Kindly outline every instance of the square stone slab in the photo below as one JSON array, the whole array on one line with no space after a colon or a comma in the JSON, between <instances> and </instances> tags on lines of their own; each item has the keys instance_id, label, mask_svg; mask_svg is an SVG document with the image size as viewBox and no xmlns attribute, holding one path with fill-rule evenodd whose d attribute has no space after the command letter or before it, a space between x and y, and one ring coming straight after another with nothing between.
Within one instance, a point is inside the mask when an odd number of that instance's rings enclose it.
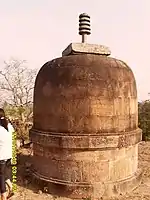
<instances>
[{"instance_id":1,"label":"square stone slab","mask_svg":"<svg viewBox=\"0 0 150 200\"><path fill-rule=\"evenodd\" d=\"M66 56L80 54L91 54L104 55L108 56L112 53L111 52L108 47L101 45L94 44L80 43L72 43L62 52L62 56Z\"/></svg>"}]
</instances>

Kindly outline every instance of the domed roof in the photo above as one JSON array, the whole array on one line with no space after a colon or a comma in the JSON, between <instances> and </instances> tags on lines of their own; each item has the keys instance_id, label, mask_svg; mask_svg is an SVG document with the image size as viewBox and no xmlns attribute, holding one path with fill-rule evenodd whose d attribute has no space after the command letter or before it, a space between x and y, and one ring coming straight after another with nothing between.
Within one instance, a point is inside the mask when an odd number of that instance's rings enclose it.
<instances>
[{"instance_id":1,"label":"domed roof","mask_svg":"<svg viewBox=\"0 0 150 200\"><path fill-rule=\"evenodd\" d=\"M77 55L65 56L61 58L58 58L46 63L42 68L39 73L37 77L35 88L37 88L37 90L48 82L50 82L52 87L58 87L60 92L64 90L59 86L67 87L71 89L71 84L73 88L78 85L84 85L85 89L84 90L90 94L96 95L102 95L102 90L109 94L111 98L116 97L121 93L128 97L127 95L136 96L136 86L134 76L132 70L123 61L115 59L110 57L97 55L87 54L80 54L82 55ZM55 90L55 95L57 93ZM42 79L39 77L43 77ZM40 80L37 79L40 78Z\"/></svg>"}]
</instances>

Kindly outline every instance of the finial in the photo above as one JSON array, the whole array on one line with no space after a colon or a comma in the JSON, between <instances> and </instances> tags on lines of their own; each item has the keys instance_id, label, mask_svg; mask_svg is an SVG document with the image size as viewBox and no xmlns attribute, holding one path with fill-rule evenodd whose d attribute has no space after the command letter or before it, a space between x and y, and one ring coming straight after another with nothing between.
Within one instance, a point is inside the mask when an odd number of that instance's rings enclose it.
<instances>
[{"instance_id":1,"label":"finial","mask_svg":"<svg viewBox=\"0 0 150 200\"><path fill-rule=\"evenodd\" d=\"M82 43L86 43L87 41L87 35L90 35L91 34L90 23L90 16L88 14L84 13L83 13L79 15L79 34L82 35Z\"/></svg>"},{"instance_id":2,"label":"finial","mask_svg":"<svg viewBox=\"0 0 150 200\"><path fill-rule=\"evenodd\" d=\"M89 35L91 34L90 21L90 16L88 14L84 13L83 13L79 15L79 35L83 36L82 37L82 43L72 43L62 52L62 56L76 55L81 54L88 54L103 55L108 56L112 53L111 52L108 47L104 46L105 45L89 44L87 42L87 35Z\"/></svg>"}]
</instances>

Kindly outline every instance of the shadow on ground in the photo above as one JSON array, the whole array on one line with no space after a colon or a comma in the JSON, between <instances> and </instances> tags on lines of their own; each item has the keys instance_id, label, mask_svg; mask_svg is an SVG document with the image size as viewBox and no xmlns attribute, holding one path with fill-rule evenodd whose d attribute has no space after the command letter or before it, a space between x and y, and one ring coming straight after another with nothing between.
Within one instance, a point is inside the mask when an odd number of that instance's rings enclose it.
<instances>
[{"instance_id":1,"label":"shadow on ground","mask_svg":"<svg viewBox=\"0 0 150 200\"><path fill-rule=\"evenodd\" d=\"M35 183L32 177L31 170L32 156L30 155L31 150L29 149L21 148L23 149L20 149L18 154L17 157L17 185L27 189L31 190L36 193L38 193L40 189L42 190L43 188L40 188L40 186L36 184Z\"/></svg>"},{"instance_id":2,"label":"shadow on ground","mask_svg":"<svg viewBox=\"0 0 150 200\"><path fill-rule=\"evenodd\" d=\"M61 185L60 186L55 184L49 184L49 185L42 181L41 180L39 181L36 179L35 178L32 173L32 159L31 150L27 148L21 148L19 154L18 153L17 166L18 170L17 171L17 185L26 189L31 190L33 190L31 191L37 194L46 193L47 193L51 194L53 197L54 198L58 197L58 195L65 198L65 197L69 195L69 191L64 193L65 190L66 192L65 186ZM48 193L48 188L50 188L50 190ZM59 190L59 195L58 193Z\"/></svg>"}]
</instances>

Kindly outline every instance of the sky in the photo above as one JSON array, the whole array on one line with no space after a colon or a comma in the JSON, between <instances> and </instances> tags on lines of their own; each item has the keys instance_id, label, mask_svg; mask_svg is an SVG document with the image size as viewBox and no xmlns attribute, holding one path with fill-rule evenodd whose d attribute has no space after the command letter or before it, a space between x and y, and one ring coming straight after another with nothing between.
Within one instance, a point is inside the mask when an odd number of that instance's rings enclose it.
<instances>
[{"instance_id":1,"label":"sky","mask_svg":"<svg viewBox=\"0 0 150 200\"><path fill-rule=\"evenodd\" d=\"M89 14L91 18L91 34L88 38L88 43L105 45L109 47L112 53L110 56L123 60L130 66L134 73L137 82L138 96L138 100L144 100L150 98L148 94L150 91L150 37L150 0L73 0L75 1L67 0L0 0L0 69L3 65L3 61L6 61L12 58L26 60L29 67L40 69L43 64L48 61L57 57L60 57L63 50L72 42L81 42L81 38L78 34L78 15L84 12Z\"/></svg>"}]
</instances>

